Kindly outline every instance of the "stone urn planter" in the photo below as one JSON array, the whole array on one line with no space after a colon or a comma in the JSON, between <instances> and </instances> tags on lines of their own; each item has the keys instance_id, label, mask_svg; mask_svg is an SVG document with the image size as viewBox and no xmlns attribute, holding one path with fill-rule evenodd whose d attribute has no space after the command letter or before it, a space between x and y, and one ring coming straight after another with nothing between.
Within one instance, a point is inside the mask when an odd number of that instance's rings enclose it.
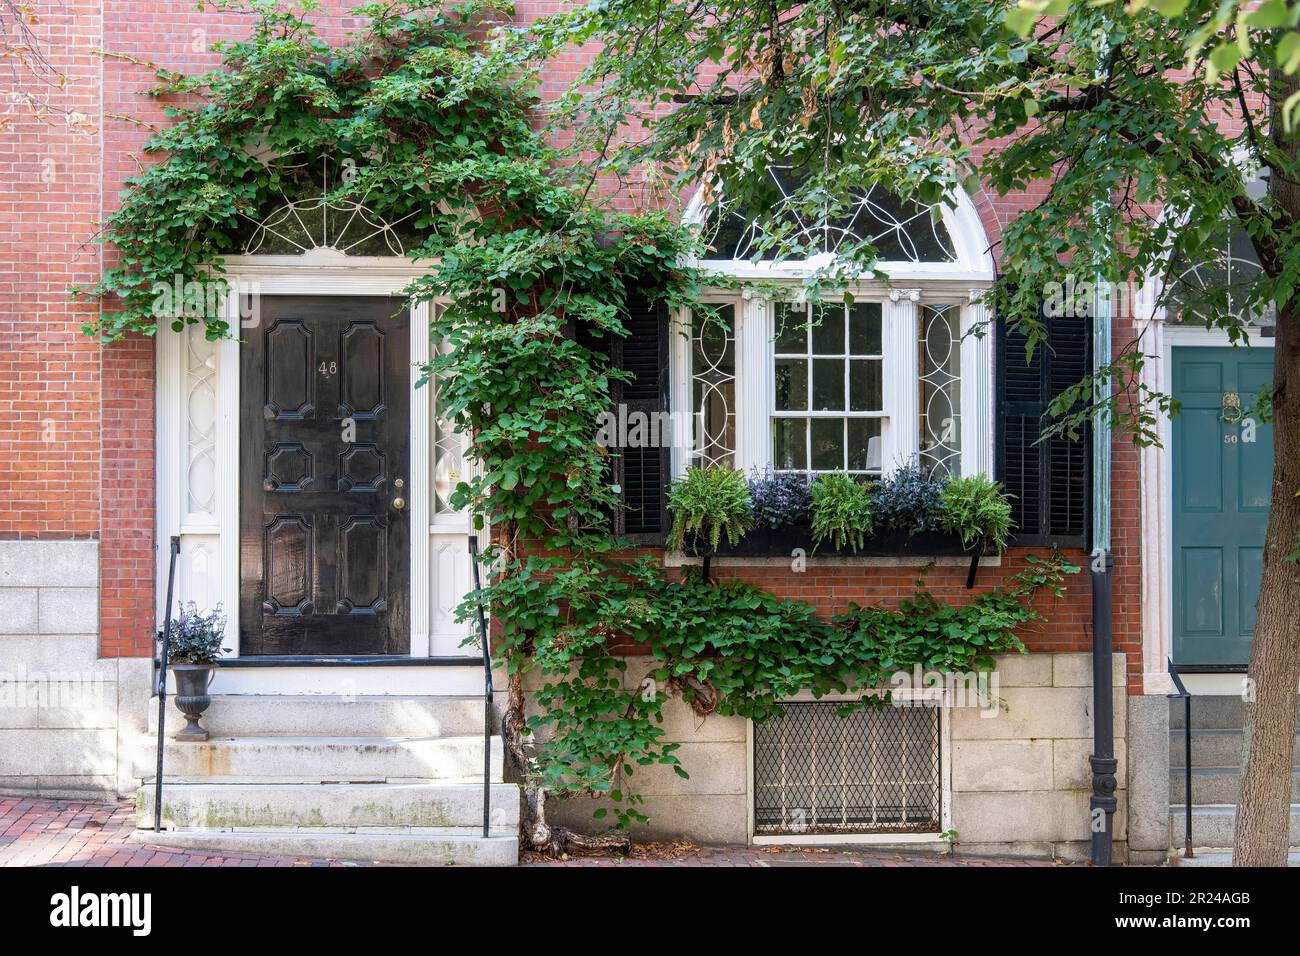
<instances>
[{"instance_id":1,"label":"stone urn planter","mask_svg":"<svg viewBox=\"0 0 1300 956\"><path fill-rule=\"evenodd\" d=\"M212 703L208 691L216 672L216 659L228 649L221 647L226 623L220 603L210 612L201 612L192 601L180 605L178 612L158 634L162 647L161 654L175 680L175 704L187 720L186 726L173 736L174 741L203 742L209 740L209 734L199 723L199 719Z\"/></svg>"},{"instance_id":2,"label":"stone urn planter","mask_svg":"<svg viewBox=\"0 0 1300 956\"><path fill-rule=\"evenodd\" d=\"M202 742L209 740L209 732L199 724L199 719L212 703L208 691L217 670L211 663L182 663L170 665L176 688L174 698L176 706L186 718L186 726L172 736L175 741Z\"/></svg>"}]
</instances>

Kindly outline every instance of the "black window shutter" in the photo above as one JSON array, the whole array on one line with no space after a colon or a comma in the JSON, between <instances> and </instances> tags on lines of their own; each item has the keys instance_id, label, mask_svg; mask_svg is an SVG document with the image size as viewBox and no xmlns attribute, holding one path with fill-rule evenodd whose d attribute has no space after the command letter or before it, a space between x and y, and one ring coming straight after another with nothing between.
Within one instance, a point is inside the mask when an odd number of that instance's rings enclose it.
<instances>
[{"instance_id":1,"label":"black window shutter","mask_svg":"<svg viewBox=\"0 0 1300 956\"><path fill-rule=\"evenodd\" d=\"M1090 428L1081 430L1078 438L1056 437L1040 442L1040 434L1052 421L1047 415L1050 400L1067 388L1078 383L1091 369L1091 326L1087 317L1044 317L1048 338L1036 345L1031 362L1025 359L1026 336L997 322L998 477L1011 497L1015 526L1014 543L1024 546L1087 547L1090 496L1091 446Z\"/></svg>"},{"instance_id":2,"label":"black window shutter","mask_svg":"<svg viewBox=\"0 0 1300 956\"><path fill-rule=\"evenodd\" d=\"M574 339L578 344L602 357L607 368L617 368L615 337L606 332L598 332L586 323L578 323L574 331ZM616 484L617 455L610 448L611 454L604 459L603 474L603 481L607 486ZM611 511L603 509L601 510L611 532L617 525L621 508ZM616 413L618 383L611 383L611 392L610 396L612 410Z\"/></svg>"},{"instance_id":3,"label":"black window shutter","mask_svg":"<svg viewBox=\"0 0 1300 956\"><path fill-rule=\"evenodd\" d=\"M648 545L663 544L668 528L666 489L671 470L668 424L668 366L669 332L667 306L634 289L621 319L629 334L625 337L593 335L589 328L579 327L574 334L579 343L605 356L612 367L632 374L630 380L612 383L611 400L616 422L625 423L629 434L640 416L644 414L642 436L656 438L657 442L646 446L612 448L608 464L608 481L621 489L619 509L611 516L611 531L635 544Z\"/></svg>"},{"instance_id":4,"label":"black window shutter","mask_svg":"<svg viewBox=\"0 0 1300 956\"><path fill-rule=\"evenodd\" d=\"M621 317L630 334L616 343L621 368L633 377L620 385L622 401L630 423L644 415L644 436L655 441L621 449L615 467L618 483L622 489L623 507L616 528L618 533L639 544L662 544L668 529L666 486L670 473L670 449L668 375L669 330L667 305L635 291L630 295L627 312Z\"/></svg>"}]
</instances>

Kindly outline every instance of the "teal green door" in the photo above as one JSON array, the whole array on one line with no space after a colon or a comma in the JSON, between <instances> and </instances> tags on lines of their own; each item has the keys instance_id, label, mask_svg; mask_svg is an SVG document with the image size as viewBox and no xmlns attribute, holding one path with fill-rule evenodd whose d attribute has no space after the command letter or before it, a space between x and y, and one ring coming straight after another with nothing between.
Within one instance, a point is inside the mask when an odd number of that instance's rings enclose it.
<instances>
[{"instance_id":1,"label":"teal green door","mask_svg":"<svg viewBox=\"0 0 1300 956\"><path fill-rule=\"evenodd\" d=\"M1248 661L1255 620L1255 606L1260 579L1272 474L1272 430L1247 415L1261 389L1272 380L1272 348L1188 348L1173 348L1173 394L1182 404L1182 411L1172 422L1173 476L1173 660L1178 665L1242 665Z\"/></svg>"}]
</instances>

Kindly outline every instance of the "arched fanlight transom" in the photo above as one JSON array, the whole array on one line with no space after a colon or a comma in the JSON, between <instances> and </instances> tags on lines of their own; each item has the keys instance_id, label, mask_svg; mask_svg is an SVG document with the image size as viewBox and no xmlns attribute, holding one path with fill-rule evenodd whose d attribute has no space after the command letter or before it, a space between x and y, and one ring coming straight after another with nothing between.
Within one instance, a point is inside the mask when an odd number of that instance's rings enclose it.
<instances>
[{"instance_id":1,"label":"arched fanlight transom","mask_svg":"<svg viewBox=\"0 0 1300 956\"><path fill-rule=\"evenodd\" d=\"M740 261L771 258L765 243L774 234L773 223L778 223L784 246L794 241L808 252L807 258L836 254L849 243L869 240L881 261L915 263L951 263L957 259L956 249L941 216L933 208L905 200L875 185L858 194L845 214L833 216L812 216L793 201L799 175L788 166L770 166L766 173L777 196L765 215L757 216L722 197L706 221L705 236L708 247L704 259Z\"/></svg>"},{"instance_id":2,"label":"arched fanlight transom","mask_svg":"<svg viewBox=\"0 0 1300 956\"><path fill-rule=\"evenodd\" d=\"M1228 315L1241 324L1262 327L1272 326L1275 322L1275 311L1271 308L1258 312L1248 308L1251 286L1259 279L1263 270L1250 237L1240 225L1235 224L1229 229L1226 223L1222 235L1214 242L1216 253L1190 265L1185 261L1175 260L1168 295L1168 312L1174 321L1193 325L1215 325L1222 324L1217 312L1226 303Z\"/></svg>"},{"instance_id":3,"label":"arched fanlight transom","mask_svg":"<svg viewBox=\"0 0 1300 956\"><path fill-rule=\"evenodd\" d=\"M1241 325L1268 328L1275 325L1276 310L1272 305L1261 311L1252 310L1249 305L1253 285L1262 277L1263 269L1250 236L1238 221L1224 222L1219 232L1212 240L1212 253L1194 264L1183 257L1175 257L1171 265L1169 285L1166 290L1167 312L1172 321L1188 324L1210 326L1223 324L1220 312L1226 305L1227 315ZM1269 172L1267 167L1248 167L1243 171L1247 196L1261 203L1268 194Z\"/></svg>"},{"instance_id":4,"label":"arched fanlight transom","mask_svg":"<svg viewBox=\"0 0 1300 956\"><path fill-rule=\"evenodd\" d=\"M369 192L356 196L339 197L336 193L356 175L357 165L350 157L336 163L327 155L314 161L280 170L282 190L265 204L258 216L243 216L247 223L236 238L241 252L248 255L297 255L325 248L351 256L400 256L421 242L413 223L422 210L413 210L394 222L387 222L365 203Z\"/></svg>"}]
</instances>

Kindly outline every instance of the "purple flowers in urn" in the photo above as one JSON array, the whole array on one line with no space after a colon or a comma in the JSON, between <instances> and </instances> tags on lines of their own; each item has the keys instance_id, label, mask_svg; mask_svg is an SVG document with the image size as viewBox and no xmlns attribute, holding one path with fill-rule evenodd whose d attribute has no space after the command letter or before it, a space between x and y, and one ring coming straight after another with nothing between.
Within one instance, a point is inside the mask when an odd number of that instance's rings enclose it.
<instances>
[{"instance_id":1,"label":"purple flowers in urn","mask_svg":"<svg viewBox=\"0 0 1300 956\"><path fill-rule=\"evenodd\" d=\"M760 473L755 469L748 481L752 509L756 526L775 528L809 522L811 503L809 482L806 475L799 473L774 472L769 468Z\"/></svg>"},{"instance_id":2,"label":"purple flowers in urn","mask_svg":"<svg viewBox=\"0 0 1300 956\"><path fill-rule=\"evenodd\" d=\"M209 612L200 612L194 601L179 605L179 615L173 619L169 648L169 661L179 664L207 664L217 659L222 651L227 649L221 646L226 626L226 618L220 603Z\"/></svg>"},{"instance_id":3,"label":"purple flowers in urn","mask_svg":"<svg viewBox=\"0 0 1300 956\"><path fill-rule=\"evenodd\" d=\"M220 603L209 612L200 612L194 601L180 604L178 616L173 619L168 646L168 662L175 684L174 702L187 720L186 726L173 736L178 741L201 742L208 740L208 731L199 724L199 719L211 703L208 691L215 673L215 663L222 650L226 619Z\"/></svg>"}]
</instances>

